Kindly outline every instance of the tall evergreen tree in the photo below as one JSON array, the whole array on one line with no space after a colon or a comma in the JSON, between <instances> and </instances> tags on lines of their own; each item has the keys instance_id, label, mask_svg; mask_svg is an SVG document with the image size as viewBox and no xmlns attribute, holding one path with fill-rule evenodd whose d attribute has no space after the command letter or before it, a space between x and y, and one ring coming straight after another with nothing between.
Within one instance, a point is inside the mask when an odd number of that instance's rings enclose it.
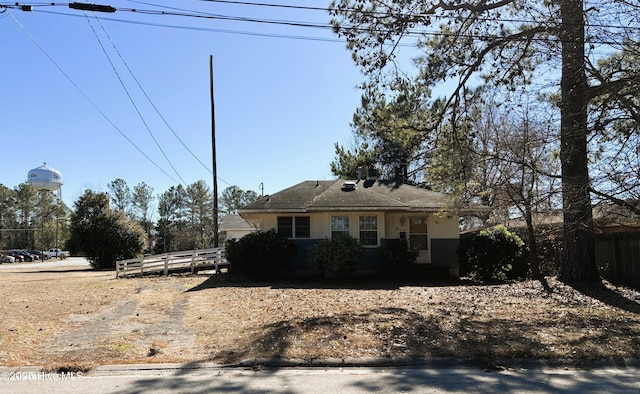
<instances>
[{"instance_id":1,"label":"tall evergreen tree","mask_svg":"<svg viewBox=\"0 0 640 394\"><path fill-rule=\"evenodd\" d=\"M444 99L441 111L432 115L436 127L446 122L455 129L467 115L465 111L468 101L474 98L468 89L482 80L511 90L526 89L537 78L550 78L555 74L547 72L560 64L560 93L558 103L560 110L560 153L564 212L563 263L560 278L567 282L593 282L599 279L595 262L593 220L591 206L587 143L589 132L588 116L589 104L606 92L624 96L627 101L631 100L619 82L620 74L610 74L611 80L597 80L587 65L597 64L597 54L618 52L625 41L637 42L637 35L630 34L629 25L637 29L640 11L637 3L623 0L613 0L603 4L593 1L574 0L538 1L513 0L493 1L474 0L449 2L437 0L336 0L330 7L336 32L345 39L355 61L372 81L385 87L398 73L384 73L385 70L398 71L397 52L406 44L415 44L422 52L415 60L419 70L414 83L434 88L444 82L453 83L450 94ZM639 76L631 78L637 84ZM586 20L597 22L587 24Z\"/></svg>"}]
</instances>

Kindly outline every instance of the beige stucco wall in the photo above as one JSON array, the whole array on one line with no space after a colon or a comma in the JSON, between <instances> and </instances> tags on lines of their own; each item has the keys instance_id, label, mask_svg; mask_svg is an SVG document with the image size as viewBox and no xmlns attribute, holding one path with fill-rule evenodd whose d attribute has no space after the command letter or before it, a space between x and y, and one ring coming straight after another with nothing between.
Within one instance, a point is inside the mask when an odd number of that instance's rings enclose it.
<instances>
[{"instance_id":1,"label":"beige stucco wall","mask_svg":"<svg viewBox=\"0 0 640 394\"><path fill-rule=\"evenodd\" d=\"M264 231L277 228L277 216L310 216L311 230L310 238L315 239L329 238L331 233L330 220L330 216L349 216L350 228L350 235L355 238L359 238L359 231L358 224L359 216L365 215L378 217L378 238L386 238L384 214L377 212L334 212L330 213L298 213L266 214L255 214L243 215L244 219L249 223Z\"/></svg>"},{"instance_id":2,"label":"beige stucco wall","mask_svg":"<svg viewBox=\"0 0 640 394\"><path fill-rule=\"evenodd\" d=\"M428 238L459 238L458 218L453 216L448 217L434 213L391 213L387 215L387 238L398 238L401 232L409 233L409 217L422 217L426 216L428 220L427 224Z\"/></svg>"},{"instance_id":3,"label":"beige stucco wall","mask_svg":"<svg viewBox=\"0 0 640 394\"><path fill-rule=\"evenodd\" d=\"M400 238L400 233L405 232L406 238L410 238L409 227L409 221L411 217L427 217L427 239L428 249L419 255L417 263L432 264L432 239L459 239L459 224L457 215L450 215L431 212L417 213L419 212L389 213L360 211L362 212L331 212L307 214L303 213L261 214L243 215L248 223L263 231L277 228L277 216L310 216L311 227L310 232L310 239L316 239L329 238L331 233L330 222L331 216L349 216L350 230L350 235L355 238L359 238L359 215L374 215L378 217L378 243L383 239L391 239ZM454 276L458 276L455 260L449 271Z\"/></svg>"},{"instance_id":4,"label":"beige stucco wall","mask_svg":"<svg viewBox=\"0 0 640 394\"><path fill-rule=\"evenodd\" d=\"M267 231L273 229L277 229L277 216L310 216L310 222L311 226L310 231L310 237L313 239L318 239L326 237L323 221L324 219L324 215L315 213L310 214L308 213L284 213L280 214L245 214L243 216L248 223L263 231Z\"/></svg>"},{"instance_id":5,"label":"beige stucco wall","mask_svg":"<svg viewBox=\"0 0 640 394\"><path fill-rule=\"evenodd\" d=\"M279 214L255 214L243 215L247 222L264 231L277 228L277 217L285 215L290 216L311 216L311 238L315 239L326 238L330 237L330 216L349 216L350 226L350 235L357 238L359 234L358 224L359 216L366 215L373 215L378 217L378 238L399 238L401 231L409 233L409 217L421 217L426 216L428 220L428 238L444 238L448 239L459 238L458 217L453 215L442 215L435 213L393 213L371 212L361 211L363 212L332 212L307 214L303 213Z\"/></svg>"}]
</instances>

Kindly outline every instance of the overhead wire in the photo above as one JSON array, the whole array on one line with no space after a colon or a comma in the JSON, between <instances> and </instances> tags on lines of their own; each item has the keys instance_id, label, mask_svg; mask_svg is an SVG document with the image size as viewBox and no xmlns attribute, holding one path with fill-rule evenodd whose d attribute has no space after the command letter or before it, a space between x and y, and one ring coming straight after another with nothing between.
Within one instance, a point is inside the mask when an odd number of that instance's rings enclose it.
<instances>
[{"instance_id":1,"label":"overhead wire","mask_svg":"<svg viewBox=\"0 0 640 394\"><path fill-rule=\"evenodd\" d=\"M72 84L113 127L149 161L174 182L179 183L165 171L129 138L98 106L55 61L44 49L30 33L11 14L11 16L18 25L30 38L34 43L56 67ZM117 47L104 27L99 18L96 18L101 27L121 60L140 89L151 105L165 124L182 145L210 174L214 172L202 162L184 142L170 125L140 83ZM90 26L102 50L109 62L120 83L141 120L144 124L152 138L163 155L181 181L186 187L186 183L164 151L150 129L124 82L107 52L93 26L90 22L86 13L83 17L87 18ZM232 186L229 182L222 178L216 177L221 181L227 185ZM8 9L4 8L1 10L6 12L5 16L9 16L10 13Z\"/></svg>"},{"instance_id":2,"label":"overhead wire","mask_svg":"<svg viewBox=\"0 0 640 394\"><path fill-rule=\"evenodd\" d=\"M167 162L186 187L186 183L171 161L151 130L149 126L126 86L112 60L101 41L90 20L85 11L83 12L89 24L91 29L120 83L127 95L132 105L149 134ZM109 40L114 50L118 55L125 66L135 81L138 82L131 70L104 27L96 15L96 19L100 25L104 33ZM142 88L139 83L138 85L148 99L148 97Z\"/></svg>"},{"instance_id":3,"label":"overhead wire","mask_svg":"<svg viewBox=\"0 0 640 394\"><path fill-rule=\"evenodd\" d=\"M279 20L272 20L240 17L215 14L202 11L198 11L137 0L127 0L129 2L177 11L181 11L181 13L171 13L162 11L127 8L113 8L120 12L131 12L155 15L182 16L188 17L205 18L245 21L264 23L280 23L286 26L290 24L303 27L319 27L333 30L335 27L329 23L322 23ZM198 0L202 2L275 8L320 11L325 13L329 13L330 9L326 7L315 7L298 5L278 4L231 0ZM479 21L529 24L537 22L533 19L513 18L484 18L479 15L474 19ZM395 16L386 11L368 11L352 8L343 10L347 13L365 14L375 17L381 17L385 18ZM625 25L620 25L596 23L589 23L587 20L584 25L587 27L610 28L615 29L632 30L637 31L640 27ZM459 16L436 15L419 13L414 14L408 13L404 17L436 17L444 19L458 20ZM67 5L67 3L42 3L41 6L62 6ZM426 31L414 30L411 34L422 34Z\"/></svg>"},{"instance_id":4,"label":"overhead wire","mask_svg":"<svg viewBox=\"0 0 640 394\"><path fill-rule=\"evenodd\" d=\"M15 17L11 12L9 15L12 19L19 27L30 39L36 46L75 88L101 115L104 119L116 129L133 147L158 169L175 183L179 183L161 167L139 147L113 122L109 116L105 113L100 108L64 70L48 53L20 22Z\"/></svg>"},{"instance_id":5,"label":"overhead wire","mask_svg":"<svg viewBox=\"0 0 640 394\"><path fill-rule=\"evenodd\" d=\"M132 2L170 10L170 12L156 10L114 7L117 12L128 12L146 15L157 15L209 19L279 25L321 29L334 31L335 27L328 23L321 23L245 17L215 14L199 11L188 10L183 8L173 7L146 2L131 0ZM135 24L196 30L205 30L217 32L272 37L337 42L345 42L339 39L329 39L305 36L299 36L276 34L255 33L243 31L227 31L219 29L196 28L198 27L156 24L137 21L131 21L115 18L101 18L104 20L108 20ZM267 7L275 7L328 12L329 8L291 5L275 4L228 0L201 0L199 1ZM434 31L413 29L406 31L407 36L416 37L425 35L442 36L449 35ZM597 24L586 23L586 27L594 27L622 29L638 31L640 27ZM490 20L510 23L536 23L532 20L499 18ZM47 7L68 6L69 3L33 4L39 7ZM495 37L480 35L462 35L468 37L484 40L491 39ZM0 7L13 8L25 7L17 3L12 4L0 4ZM366 12L373 15L389 16L389 13L377 12ZM73 14L65 13L48 12L53 14L72 16L78 16ZM607 41L601 41L595 43L608 44L615 44ZM346 26L344 30L354 29L354 26ZM350 12L365 12L354 9ZM402 46L414 46L406 43ZM548 40L548 38L541 38L540 40ZM47 12L40 9L39 12Z\"/></svg>"},{"instance_id":6,"label":"overhead wire","mask_svg":"<svg viewBox=\"0 0 640 394\"><path fill-rule=\"evenodd\" d=\"M214 3L219 3L239 5L259 6L263 7L280 8L292 9L303 10L324 11L328 11L328 8L324 7L302 6L298 5L278 4L268 3L250 2L246 1L226 0L198 0L200 1ZM127 1L138 3L143 3L136 0L129 0ZM145 3L143 4L151 5L151 3Z\"/></svg>"},{"instance_id":7,"label":"overhead wire","mask_svg":"<svg viewBox=\"0 0 640 394\"><path fill-rule=\"evenodd\" d=\"M221 15L189 10L150 3L142 3L156 7L180 11L181 12L136 9L132 8L113 8L120 12L129 12L144 15L156 15L221 20L229 21L268 24L312 28L335 31L335 26L328 24L270 19L250 18L238 16ZM334 42L345 42L341 39L277 34L270 34L228 30L203 28L188 26L169 25L127 20L116 18L101 18L105 20L134 24L192 30L210 31L215 32L268 37ZM405 32L408 37L433 36L443 36L454 35L436 31L412 29ZM298 6L272 5L261 3L239 2L225 1L234 4L241 4L261 6L274 6L301 9L311 9L329 12L327 8ZM595 27L639 31L640 27L597 24L587 24L586 27ZM464 34L460 36L483 40L495 39L493 36L476 34ZM491 19L497 21L509 23L532 23L536 22L522 19ZM74 14L39 10L33 9L32 11L68 16L79 16ZM0 4L0 7L13 8L19 8L18 2L14 4ZM50 3L37 6L48 7L61 6L66 4L60 3ZM616 44L618 43L602 40L595 40L596 44ZM212 2L226 2L223 0L200 0ZM401 46L415 46L417 45L405 42ZM352 26L346 26L343 30L356 29ZM548 41L546 37L533 40Z\"/></svg>"},{"instance_id":8,"label":"overhead wire","mask_svg":"<svg viewBox=\"0 0 640 394\"><path fill-rule=\"evenodd\" d=\"M172 11L143 10L130 8L115 8L120 12L127 12L150 15L157 15L224 20L235 22L246 22L321 29L334 30L334 26L330 24L258 18L252 18L215 14L156 4L134 0L128 0L135 3L166 9ZM171 25L106 17L99 18L105 20L140 25L212 32L266 37L333 42L344 42L344 40L327 38L279 34L257 33L253 32L190 26ZM296 5L277 4L232 0L199 0L205 2L238 5L281 8L328 12L328 8ZM209 168L197 158L169 125L141 87L143 92L161 118L180 142L207 170L211 172ZM435 31L419 30L412 30L407 32L410 36L427 35L443 35ZM634 26L596 25L590 25L586 26L605 27L620 29L628 29L639 30ZM74 14L33 9L33 11L52 14L78 17ZM33 6L44 7L69 5L67 3L45 3L37 4ZM4 11L8 8L16 8L20 7L19 3L0 5L0 10ZM512 19L499 20L510 23L526 23L531 21ZM491 37L477 35L472 38L487 39ZM405 42L401 46L416 46ZM612 44L602 40L601 44ZM389 14L379 13L381 16Z\"/></svg>"},{"instance_id":9,"label":"overhead wire","mask_svg":"<svg viewBox=\"0 0 640 394\"><path fill-rule=\"evenodd\" d=\"M203 163L200 159L184 142L162 114L135 75L131 69L102 23L100 18L96 15L94 15L105 35L109 40L114 50L145 97L159 117L174 136L196 161L198 161L209 173L213 173L212 169ZM128 91L108 54L102 45L99 37L90 22L89 23L105 54L125 91L126 91L129 98L154 141L171 167L186 187L186 183L180 175L154 136ZM230 186L232 185L220 177L217 178Z\"/></svg>"}]
</instances>

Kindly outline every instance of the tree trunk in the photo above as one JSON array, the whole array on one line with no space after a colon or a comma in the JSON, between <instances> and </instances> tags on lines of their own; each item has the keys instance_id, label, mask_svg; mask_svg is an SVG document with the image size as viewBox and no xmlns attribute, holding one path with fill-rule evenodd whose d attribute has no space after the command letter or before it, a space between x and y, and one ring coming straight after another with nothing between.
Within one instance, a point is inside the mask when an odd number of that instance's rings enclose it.
<instances>
[{"instance_id":1,"label":"tree trunk","mask_svg":"<svg viewBox=\"0 0 640 394\"><path fill-rule=\"evenodd\" d=\"M587 161L587 80L585 72L584 47L585 38L582 0L560 0L562 23L562 68L561 91L562 95L561 110L561 146L562 184L564 219L563 244L563 262L559 278L568 283L591 282L599 280L595 259L593 221L589 186L590 182Z\"/></svg>"}]
</instances>

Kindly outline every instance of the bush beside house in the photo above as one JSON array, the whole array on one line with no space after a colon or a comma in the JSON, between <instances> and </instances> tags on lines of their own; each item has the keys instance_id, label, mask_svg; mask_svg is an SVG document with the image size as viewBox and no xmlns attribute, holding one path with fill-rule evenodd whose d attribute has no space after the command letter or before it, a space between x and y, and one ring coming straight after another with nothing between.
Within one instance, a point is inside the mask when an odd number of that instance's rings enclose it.
<instances>
[{"instance_id":1,"label":"bush beside house","mask_svg":"<svg viewBox=\"0 0 640 394\"><path fill-rule=\"evenodd\" d=\"M289 262L296 253L296 245L286 238L280 235L274 230L270 230L266 232L260 231L246 235L239 240L231 240L226 243L226 256L231 265L230 272L236 274L249 276L261 279L271 279L279 277L287 268Z\"/></svg>"},{"instance_id":2,"label":"bush beside house","mask_svg":"<svg viewBox=\"0 0 640 394\"><path fill-rule=\"evenodd\" d=\"M503 226L499 226L484 230L473 236L462 239L458 250L461 270L461 275L484 281L515 279L513 273L521 270L514 270L514 266L521 266L525 264L523 259L524 243L518 235L509 231Z\"/></svg>"},{"instance_id":3,"label":"bush beside house","mask_svg":"<svg viewBox=\"0 0 640 394\"><path fill-rule=\"evenodd\" d=\"M387 275L395 277L405 277L411 274L411 270L416 262L418 255L418 251L409 247L408 242L404 239L390 239L385 241L379 249L381 255L383 260L383 272Z\"/></svg>"},{"instance_id":4,"label":"bush beside house","mask_svg":"<svg viewBox=\"0 0 640 394\"><path fill-rule=\"evenodd\" d=\"M350 236L337 235L329 239L324 239L312 246L309 250L308 255L311 267L320 272L327 278L343 278L351 276L355 271L357 264L363 259L365 252L364 247L354 238Z\"/></svg>"}]
</instances>

